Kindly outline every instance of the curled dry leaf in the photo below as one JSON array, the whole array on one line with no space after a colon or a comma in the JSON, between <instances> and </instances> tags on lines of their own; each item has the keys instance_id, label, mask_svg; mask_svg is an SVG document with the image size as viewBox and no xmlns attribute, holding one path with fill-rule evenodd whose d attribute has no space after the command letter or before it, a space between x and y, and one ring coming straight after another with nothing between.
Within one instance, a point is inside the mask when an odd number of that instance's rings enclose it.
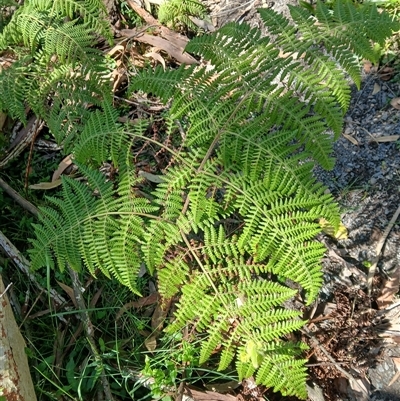
<instances>
[{"instance_id":1,"label":"curled dry leaf","mask_svg":"<svg viewBox=\"0 0 400 401\"><path fill-rule=\"evenodd\" d=\"M163 66L164 72L166 68L166 64L164 59L157 51L161 50L162 49L154 48L154 50L143 55L146 57L153 58L154 60L159 62L159 63Z\"/></svg>"},{"instance_id":2,"label":"curled dry leaf","mask_svg":"<svg viewBox=\"0 0 400 401\"><path fill-rule=\"evenodd\" d=\"M378 71L379 77L381 80L386 81L390 80L393 77L394 73L394 69L390 67L385 67Z\"/></svg>"},{"instance_id":3,"label":"curled dry leaf","mask_svg":"<svg viewBox=\"0 0 400 401\"><path fill-rule=\"evenodd\" d=\"M65 170L68 167L72 164L71 154L67 156L60 162L60 163L57 169L53 174L52 178L52 182L53 182L59 179L61 175Z\"/></svg>"},{"instance_id":4,"label":"curled dry leaf","mask_svg":"<svg viewBox=\"0 0 400 401\"><path fill-rule=\"evenodd\" d=\"M61 185L62 183L61 179L58 179L52 182L44 182L36 184L29 185L28 187L29 189L38 190L46 190L53 189Z\"/></svg>"},{"instance_id":5,"label":"curled dry leaf","mask_svg":"<svg viewBox=\"0 0 400 401\"><path fill-rule=\"evenodd\" d=\"M358 139L356 139L350 135L344 133L342 134L344 138L345 138L355 145L358 146L359 144L357 140Z\"/></svg>"}]
</instances>

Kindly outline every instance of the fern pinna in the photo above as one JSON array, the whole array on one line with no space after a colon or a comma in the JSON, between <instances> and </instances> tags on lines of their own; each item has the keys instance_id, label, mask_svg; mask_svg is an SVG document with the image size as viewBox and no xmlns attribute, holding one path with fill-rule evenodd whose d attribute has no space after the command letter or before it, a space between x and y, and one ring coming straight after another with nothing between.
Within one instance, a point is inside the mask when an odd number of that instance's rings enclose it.
<instances>
[{"instance_id":1,"label":"fern pinna","mask_svg":"<svg viewBox=\"0 0 400 401\"><path fill-rule=\"evenodd\" d=\"M336 228L339 223L338 206L311 174L315 162L331 169L332 132L335 137L341 132L342 119L350 98L346 72L359 83L358 56L377 57L369 40L381 41L399 26L369 5L356 8L351 2L338 2L332 10L318 2L314 16L302 8L290 7L295 26L273 10L261 9L260 14L275 39L271 40L245 24L229 23L213 35L199 37L189 43L187 50L210 61L207 67L191 66L165 71L160 68L140 73L131 83L129 93L140 90L157 96L170 105L165 121L166 136L181 139L178 149L146 137L145 122L132 129L116 123L117 115L109 102L103 102L102 108L91 114L74 148L76 161L87 178L87 184L65 178L62 198L50 198L51 208L43 208L31 254L33 268L55 264L62 269L68 264L77 270L84 266L93 273L97 268L116 278L136 292L135 277L144 262L150 273L156 274L160 293L166 299L179 296L178 312L166 331L173 332L188 326L203 335L200 360L205 362L220 349L218 368L222 370L235 363L240 379L255 374L256 381L288 395L306 398L304 360L300 357L305 345L287 342L286 335L304 325L297 311L288 308L288 302L298 291L283 285L292 282L302 287L308 305L316 298L322 282L320 263L325 248L313 239L320 230L318 221L322 216ZM156 188L147 195L134 190L147 177L136 173L131 151L144 141L171 154L170 163L158 178ZM107 182L97 168L105 161L111 161L119 172L113 182ZM359 29L364 39L359 41L352 33Z\"/></svg>"}]
</instances>

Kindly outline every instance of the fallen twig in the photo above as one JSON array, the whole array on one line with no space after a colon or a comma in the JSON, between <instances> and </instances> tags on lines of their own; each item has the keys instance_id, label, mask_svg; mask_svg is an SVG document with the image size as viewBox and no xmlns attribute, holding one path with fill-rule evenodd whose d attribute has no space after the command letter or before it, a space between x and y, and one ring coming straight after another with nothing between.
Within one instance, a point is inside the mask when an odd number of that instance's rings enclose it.
<instances>
[{"instance_id":1,"label":"fallen twig","mask_svg":"<svg viewBox=\"0 0 400 401\"><path fill-rule=\"evenodd\" d=\"M376 249L376 255L372 262L371 266L368 273L367 282L368 293L370 296L372 289L372 284L375 273L382 249L389 234L392 228L400 213L400 206L399 206L391 219L377 244Z\"/></svg>"},{"instance_id":2,"label":"fallen twig","mask_svg":"<svg viewBox=\"0 0 400 401\"><path fill-rule=\"evenodd\" d=\"M0 293L0 298L2 298L7 292L11 287L12 285L12 283L9 283L2 293Z\"/></svg>"},{"instance_id":3,"label":"fallen twig","mask_svg":"<svg viewBox=\"0 0 400 401\"><path fill-rule=\"evenodd\" d=\"M66 304L67 302L55 289L51 288L48 291L44 288L41 285L36 279L34 275L29 271L29 263L27 260L18 250L4 234L0 230L0 248L2 248L5 253L22 272L27 275L31 282L41 291L48 292L48 294L53 301L56 307Z\"/></svg>"},{"instance_id":4,"label":"fallen twig","mask_svg":"<svg viewBox=\"0 0 400 401\"><path fill-rule=\"evenodd\" d=\"M364 399L369 400L369 396L366 392L364 388L359 385L353 376L342 368L333 358L313 334L305 327L301 330L301 331L309 337L312 344L323 352L324 354L335 367L338 371L342 373L349 381L357 386L366 398Z\"/></svg>"},{"instance_id":5,"label":"fallen twig","mask_svg":"<svg viewBox=\"0 0 400 401\"><path fill-rule=\"evenodd\" d=\"M38 209L31 203L24 198L16 191L10 186L2 179L0 177L0 187L13 199L21 206L35 216L39 215L38 214Z\"/></svg>"}]
</instances>

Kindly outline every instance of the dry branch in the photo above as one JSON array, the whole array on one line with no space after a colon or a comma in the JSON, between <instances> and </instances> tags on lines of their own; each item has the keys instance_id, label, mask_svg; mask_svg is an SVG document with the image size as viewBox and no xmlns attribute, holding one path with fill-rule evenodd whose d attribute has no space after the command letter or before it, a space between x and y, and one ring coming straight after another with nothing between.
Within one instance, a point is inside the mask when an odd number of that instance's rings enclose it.
<instances>
[{"instance_id":1,"label":"dry branch","mask_svg":"<svg viewBox=\"0 0 400 401\"><path fill-rule=\"evenodd\" d=\"M0 274L0 393L6 400L19 401L37 401L25 351L26 344L19 330L10 305L7 294L7 290L4 285Z\"/></svg>"}]
</instances>

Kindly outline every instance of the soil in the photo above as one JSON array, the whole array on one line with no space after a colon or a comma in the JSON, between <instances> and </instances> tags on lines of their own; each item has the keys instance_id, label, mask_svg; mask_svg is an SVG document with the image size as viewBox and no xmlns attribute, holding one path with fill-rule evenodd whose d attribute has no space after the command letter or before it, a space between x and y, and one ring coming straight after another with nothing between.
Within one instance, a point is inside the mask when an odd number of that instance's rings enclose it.
<instances>
[{"instance_id":1,"label":"soil","mask_svg":"<svg viewBox=\"0 0 400 401\"><path fill-rule=\"evenodd\" d=\"M353 99L346 117L342 135L335 145L336 166L329 173L316 168L316 175L330 190L342 208L342 220L348 231L348 238L335 242L327 240L328 253L324 263L326 283L321 293L320 300L332 309L334 329L328 325L324 328L318 323L316 328L323 340L327 341L326 335L330 332L332 340L327 348L337 362L344 362L343 366L365 390L362 395L355 386L344 383L342 375L335 377L339 372L330 372L320 367L312 371L317 380L326 379L321 385L325 387L329 399L358 400L364 399L379 400L400 400L400 381L391 382L397 372L394 362L400 355L398 344L400 339L398 306L389 313L381 303L385 293L390 294L385 302L390 307L399 288L400 231L399 226L395 224L387 237L379 259L377 272L373 281L372 294L368 295L366 279L369 265L376 255L376 248L399 205L400 175L400 156L399 143L394 136L400 134L400 111L391 106L390 101L400 95L400 86L394 79L383 81L379 73L372 71L364 75L361 90L353 90ZM385 314L387 326L382 333L382 318ZM395 283L393 288L388 290L390 283ZM388 137L389 142L379 142ZM327 315L327 309L320 316Z\"/></svg>"},{"instance_id":2,"label":"soil","mask_svg":"<svg viewBox=\"0 0 400 401\"><path fill-rule=\"evenodd\" d=\"M316 166L315 176L326 185L342 208L342 221L348 232L348 237L337 241L325 236L320 237L328 249L323 265L325 276L325 283L315 307L305 311L305 316L310 320L301 339L309 344L309 366L310 372L309 401L350 400L393 401L400 400L400 378L395 376L400 369L400 304L396 298L399 289L400 261L400 227L396 222L383 242L384 233L399 205L400 179L400 140L393 136L400 135L400 111L390 104L391 100L400 96L400 86L393 71L387 68L376 69L365 63L361 89L354 88L351 104L345 119L342 135L334 145L335 166L332 171L324 171ZM296 1L255 1L205 0L205 4L210 8L213 25L217 27L231 21L247 21L251 26L263 27L256 11L257 7L270 7L288 16L287 4L296 4ZM367 281L368 269L376 255L377 245L381 240L384 244L373 281L372 292L368 294ZM264 394L269 400L287 399L268 392Z\"/></svg>"}]
</instances>

